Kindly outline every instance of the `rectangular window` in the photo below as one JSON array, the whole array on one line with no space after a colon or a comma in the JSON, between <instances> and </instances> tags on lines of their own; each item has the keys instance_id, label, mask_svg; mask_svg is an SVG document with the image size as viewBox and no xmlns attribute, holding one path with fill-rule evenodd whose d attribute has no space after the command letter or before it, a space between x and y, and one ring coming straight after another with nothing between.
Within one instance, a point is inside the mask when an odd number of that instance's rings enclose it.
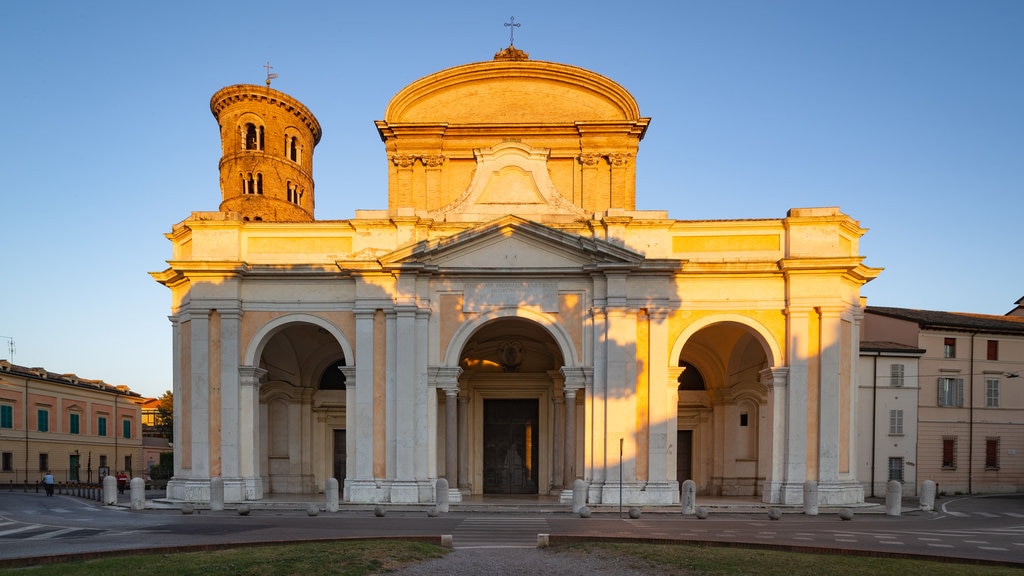
<instances>
[{"instance_id":1,"label":"rectangular window","mask_svg":"<svg viewBox=\"0 0 1024 576\"><path fill-rule=\"evenodd\" d=\"M992 361L998 361L998 340L987 340L987 360Z\"/></svg>"},{"instance_id":2,"label":"rectangular window","mask_svg":"<svg viewBox=\"0 0 1024 576\"><path fill-rule=\"evenodd\" d=\"M0 428L13 428L13 406L5 404L6 405L0 405Z\"/></svg>"},{"instance_id":3,"label":"rectangular window","mask_svg":"<svg viewBox=\"0 0 1024 576\"><path fill-rule=\"evenodd\" d=\"M985 404L987 408L999 408L999 401L1000 383L999 379L991 378L993 379L986 379L985 398Z\"/></svg>"},{"instance_id":4,"label":"rectangular window","mask_svg":"<svg viewBox=\"0 0 1024 576\"><path fill-rule=\"evenodd\" d=\"M124 471L131 477L132 465L132 455L124 455Z\"/></svg>"},{"instance_id":5,"label":"rectangular window","mask_svg":"<svg viewBox=\"0 0 1024 576\"><path fill-rule=\"evenodd\" d=\"M748 425L748 413L744 412L740 414L740 426L743 427L747 427Z\"/></svg>"},{"instance_id":6,"label":"rectangular window","mask_svg":"<svg viewBox=\"0 0 1024 576\"><path fill-rule=\"evenodd\" d=\"M13 471L13 452L2 452L2 472L9 472Z\"/></svg>"},{"instance_id":7,"label":"rectangular window","mask_svg":"<svg viewBox=\"0 0 1024 576\"><path fill-rule=\"evenodd\" d=\"M38 458L39 466L39 471L45 472L49 471L48 454L44 453L40 453Z\"/></svg>"},{"instance_id":8,"label":"rectangular window","mask_svg":"<svg viewBox=\"0 0 1024 576\"><path fill-rule=\"evenodd\" d=\"M947 338L942 341L942 358L956 358L956 338Z\"/></svg>"},{"instance_id":9,"label":"rectangular window","mask_svg":"<svg viewBox=\"0 0 1024 576\"><path fill-rule=\"evenodd\" d=\"M950 377L941 377L938 379L937 394L937 405L941 407L963 407L963 379Z\"/></svg>"},{"instance_id":10,"label":"rectangular window","mask_svg":"<svg viewBox=\"0 0 1024 576\"><path fill-rule=\"evenodd\" d=\"M41 432L48 432L48 411L44 409L38 409L37 412L37 430Z\"/></svg>"},{"instance_id":11,"label":"rectangular window","mask_svg":"<svg viewBox=\"0 0 1024 576\"><path fill-rule=\"evenodd\" d=\"M904 384L904 364L892 364L890 367L890 385L894 387L902 387Z\"/></svg>"},{"instance_id":12,"label":"rectangular window","mask_svg":"<svg viewBox=\"0 0 1024 576\"><path fill-rule=\"evenodd\" d=\"M888 477L889 480L895 480L903 482L904 478L904 465L902 457L890 457L888 460L889 464L888 469L889 472Z\"/></svg>"},{"instance_id":13,"label":"rectangular window","mask_svg":"<svg viewBox=\"0 0 1024 576\"><path fill-rule=\"evenodd\" d=\"M956 338L945 338L944 340L943 357L946 358L956 358Z\"/></svg>"},{"instance_id":14,"label":"rectangular window","mask_svg":"<svg viewBox=\"0 0 1024 576\"><path fill-rule=\"evenodd\" d=\"M956 436L948 436L943 437L942 446L942 468L950 470L956 469L957 465L956 454Z\"/></svg>"},{"instance_id":15,"label":"rectangular window","mask_svg":"<svg viewBox=\"0 0 1024 576\"><path fill-rule=\"evenodd\" d=\"M103 436L103 437L107 436L107 417L99 417L97 423L97 432L98 436Z\"/></svg>"},{"instance_id":16,"label":"rectangular window","mask_svg":"<svg viewBox=\"0 0 1024 576\"><path fill-rule=\"evenodd\" d=\"M131 420L125 419L123 422L122 430L123 438L131 438Z\"/></svg>"},{"instance_id":17,"label":"rectangular window","mask_svg":"<svg viewBox=\"0 0 1024 576\"><path fill-rule=\"evenodd\" d=\"M80 434L80 415L73 413L69 415L69 430L70 434Z\"/></svg>"},{"instance_id":18,"label":"rectangular window","mask_svg":"<svg viewBox=\"0 0 1024 576\"><path fill-rule=\"evenodd\" d=\"M903 410L895 409L890 410L890 418L889 435L903 435Z\"/></svg>"},{"instance_id":19,"label":"rectangular window","mask_svg":"<svg viewBox=\"0 0 1024 576\"><path fill-rule=\"evenodd\" d=\"M99 458L99 463L100 467L106 467L108 466L107 461L107 456L105 455L100 455Z\"/></svg>"},{"instance_id":20,"label":"rectangular window","mask_svg":"<svg viewBox=\"0 0 1024 576\"><path fill-rule=\"evenodd\" d=\"M985 470L999 470L999 447L1000 439L997 437L986 437L985 464Z\"/></svg>"}]
</instances>

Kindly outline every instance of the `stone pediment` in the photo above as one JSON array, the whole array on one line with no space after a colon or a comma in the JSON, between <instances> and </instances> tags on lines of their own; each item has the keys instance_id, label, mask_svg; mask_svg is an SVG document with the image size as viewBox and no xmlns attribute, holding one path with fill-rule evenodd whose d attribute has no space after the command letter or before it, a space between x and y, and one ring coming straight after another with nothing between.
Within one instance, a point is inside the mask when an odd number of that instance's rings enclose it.
<instances>
[{"instance_id":1,"label":"stone pediment","mask_svg":"<svg viewBox=\"0 0 1024 576\"><path fill-rule=\"evenodd\" d=\"M511 215L442 239L421 242L394 252L380 259L380 263L386 268L422 267L442 271L532 271L561 272L617 268L631 269L640 266L644 260L643 255L605 241L561 231L515 216Z\"/></svg>"}]
</instances>

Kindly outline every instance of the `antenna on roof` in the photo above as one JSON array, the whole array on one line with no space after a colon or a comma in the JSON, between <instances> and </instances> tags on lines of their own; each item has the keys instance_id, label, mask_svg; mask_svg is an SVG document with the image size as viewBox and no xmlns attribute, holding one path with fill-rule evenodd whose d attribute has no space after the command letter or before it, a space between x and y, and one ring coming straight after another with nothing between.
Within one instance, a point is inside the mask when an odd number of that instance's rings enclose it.
<instances>
[{"instance_id":1,"label":"antenna on roof","mask_svg":"<svg viewBox=\"0 0 1024 576\"><path fill-rule=\"evenodd\" d=\"M15 341L12 337L4 336L0 336L0 338L8 340L8 348L10 359L11 364L14 364L14 356L16 349Z\"/></svg>"},{"instance_id":2,"label":"antenna on roof","mask_svg":"<svg viewBox=\"0 0 1024 576\"><path fill-rule=\"evenodd\" d=\"M270 87L272 80L278 78L278 73L272 73L271 71L273 67L269 64L268 60L264 67L267 69L266 84L267 87Z\"/></svg>"},{"instance_id":3,"label":"antenna on roof","mask_svg":"<svg viewBox=\"0 0 1024 576\"><path fill-rule=\"evenodd\" d=\"M514 16L510 16L510 21L503 25L510 28L510 46L514 46L514 32L515 28L522 26L520 23L515 23Z\"/></svg>"}]
</instances>

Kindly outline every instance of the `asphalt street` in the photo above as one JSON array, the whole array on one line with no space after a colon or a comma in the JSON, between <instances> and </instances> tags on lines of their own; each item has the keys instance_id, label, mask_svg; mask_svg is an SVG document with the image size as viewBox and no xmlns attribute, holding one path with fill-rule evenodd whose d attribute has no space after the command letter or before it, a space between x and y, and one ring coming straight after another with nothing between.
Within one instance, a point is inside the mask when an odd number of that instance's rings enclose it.
<instances>
[{"instance_id":1,"label":"asphalt street","mask_svg":"<svg viewBox=\"0 0 1024 576\"><path fill-rule=\"evenodd\" d=\"M695 542L726 543L814 551L853 550L913 557L943 557L1024 565L1024 495L954 497L938 500L936 512L911 511L898 517L859 513L849 522L831 512L809 517L797 512L784 514L780 520L769 520L767 513L713 511L706 520L669 512L643 513L639 519L620 518L616 511L597 511L588 519L570 513L523 510L496 512L454 512L430 518L424 510L391 511L379 518L364 508L309 516L305 510L254 510L245 517L232 510L214 512L202 509L189 516L176 509L131 511L122 506L103 506L94 501L67 495L52 496L14 491L0 493L0 566L24 563L26 559L133 549L175 550L246 543L365 538L425 538L440 542L441 535L450 535L455 549L536 547L538 534L548 534L553 543L572 540L623 539L663 542Z\"/></svg>"}]
</instances>

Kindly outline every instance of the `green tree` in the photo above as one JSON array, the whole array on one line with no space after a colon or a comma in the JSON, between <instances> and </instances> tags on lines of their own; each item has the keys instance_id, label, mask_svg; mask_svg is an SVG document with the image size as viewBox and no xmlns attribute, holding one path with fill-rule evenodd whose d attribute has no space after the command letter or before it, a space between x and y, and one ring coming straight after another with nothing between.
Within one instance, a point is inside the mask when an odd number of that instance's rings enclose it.
<instances>
[{"instance_id":1,"label":"green tree","mask_svg":"<svg viewBox=\"0 0 1024 576\"><path fill-rule=\"evenodd\" d=\"M155 426L159 431L160 435L173 441L174 418L173 401L173 393L167 390L162 396L158 398L157 412L155 420Z\"/></svg>"}]
</instances>

